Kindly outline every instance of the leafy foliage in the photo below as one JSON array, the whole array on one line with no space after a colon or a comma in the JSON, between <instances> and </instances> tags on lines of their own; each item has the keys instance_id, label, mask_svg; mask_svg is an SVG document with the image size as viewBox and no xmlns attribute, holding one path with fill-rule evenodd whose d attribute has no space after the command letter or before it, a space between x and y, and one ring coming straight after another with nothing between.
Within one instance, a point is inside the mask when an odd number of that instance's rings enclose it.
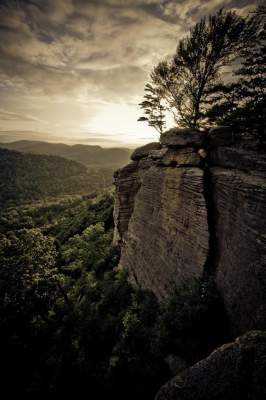
<instances>
[{"instance_id":1,"label":"leafy foliage","mask_svg":"<svg viewBox=\"0 0 266 400\"><path fill-rule=\"evenodd\" d=\"M137 121L148 121L149 126L153 127L161 134L163 131L165 124L165 119L164 114L165 108L162 104L162 99L163 97L160 89L148 83L145 86L145 90L146 94L144 96L144 100L139 104L140 108L144 110L145 117L140 117Z\"/></svg>"},{"instance_id":2,"label":"leafy foliage","mask_svg":"<svg viewBox=\"0 0 266 400\"><path fill-rule=\"evenodd\" d=\"M7 314L19 313L24 315L33 306L41 316L47 313L56 294L57 279L59 282L60 278L55 265L56 251L53 239L45 236L37 229L23 229L16 232L8 232L7 235L1 235L0 240L0 259L1 269L0 273L1 287L1 304L2 310Z\"/></svg>"},{"instance_id":3,"label":"leafy foliage","mask_svg":"<svg viewBox=\"0 0 266 400\"><path fill-rule=\"evenodd\" d=\"M208 18L202 18L191 30L190 35L179 41L175 57L170 61L162 61L155 67L151 75L151 80L155 91L159 92L168 105L168 109L172 112L178 125L182 126L195 128L204 123L205 117L204 102L208 96L209 88L218 80L220 69L232 61L234 53L239 44L240 38L245 25L244 20L232 12L226 12L222 9Z\"/></svg>"},{"instance_id":4,"label":"leafy foliage","mask_svg":"<svg viewBox=\"0 0 266 400\"><path fill-rule=\"evenodd\" d=\"M100 171L88 171L86 167L80 163L55 156L51 156L30 154L25 154L0 148L0 205L5 206L38 199L49 196L56 196L66 194L87 193L88 189L92 191L111 185L112 181L111 172L106 176Z\"/></svg>"},{"instance_id":5,"label":"leafy foliage","mask_svg":"<svg viewBox=\"0 0 266 400\"><path fill-rule=\"evenodd\" d=\"M162 307L162 311L159 323L159 344L162 348L162 351L166 353L172 352L178 354L190 363L194 358L200 359L213 348L217 342L222 342L224 338L229 331L229 327L226 323L226 319L223 313L223 309L213 281L210 278L208 281L202 280L195 280L192 284L183 286L183 288L175 289L172 295Z\"/></svg>"},{"instance_id":6,"label":"leafy foliage","mask_svg":"<svg viewBox=\"0 0 266 400\"><path fill-rule=\"evenodd\" d=\"M128 283L126 272L116 269L119 255L111 245L113 229L112 223L113 203L112 192L107 192L95 198L76 196L64 198L4 209L1 214L0 249L0 336L1 363L5 366L2 389L8 389L9 394L50 395L80 395L87 392L95 399L105 399L108 395L118 399L153 398L157 390L171 375L165 359L169 353L180 355L189 362L206 353L222 340L219 328L212 322L224 319L217 305L218 300L204 283L196 282L195 288L187 287L174 293L167 303L160 304L152 293L135 288Z\"/></svg>"},{"instance_id":7,"label":"leafy foliage","mask_svg":"<svg viewBox=\"0 0 266 400\"><path fill-rule=\"evenodd\" d=\"M236 130L243 132L248 132L259 139L261 143L265 142L266 92L266 47L265 43L266 39L265 29L266 23L266 8L260 5L255 12L248 17L243 35L243 44L240 50L241 64L234 72L234 81L226 84L221 84L212 88L213 97L209 101L211 106L208 112L208 116L210 120L216 123L231 125Z\"/></svg>"},{"instance_id":8,"label":"leafy foliage","mask_svg":"<svg viewBox=\"0 0 266 400\"><path fill-rule=\"evenodd\" d=\"M165 111L171 112L177 125L183 127L198 128L215 124L230 125L237 131L243 133L246 139L248 134L265 144L265 19L265 6L258 6L256 11L244 18L231 11L220 10L215 14L201 19L191 30L189 35L179 41L175 55L171 59L161 61L153 70L150 77L150 82L145 86L157 95L157 103L145 95L144 100L140 105L149 117L140 120L147 120L150 125L159 123L164 117ZM153 116L153 112L157 105L164 104L163 108ZM162 133L163 125L159 131Z\"/></svg>"}]
</instances>

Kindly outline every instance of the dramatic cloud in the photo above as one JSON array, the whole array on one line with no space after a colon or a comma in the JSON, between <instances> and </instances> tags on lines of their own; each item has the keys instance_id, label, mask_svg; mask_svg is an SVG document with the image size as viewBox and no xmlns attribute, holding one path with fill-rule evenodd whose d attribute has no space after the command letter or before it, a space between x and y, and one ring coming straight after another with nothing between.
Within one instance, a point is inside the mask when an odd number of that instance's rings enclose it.
<instances>
[{"instance_id":1,"label":"dramatic cloud","mask_svg":"<svg viewBox=\"0 0 266 400\"><path fill-rule=\"evenodd\" d=\"M82 141L88 139L94 141L99 137L99 143L103 143L108 134L123 144L150 140L153 135L152 130L136 122L139 113L137 104L141 99L145 82L154 64L175 51L177 42L188 30L191 25L203 15L214 12L222 6L245 13L255 2L248 0L125 0L7 0L0 2L0 89L1 93L0 108L0 119L2 130L39 130L66 137L70 140ZM106 139L106 146L111 142Z\"/></svg>"}]
</instances>

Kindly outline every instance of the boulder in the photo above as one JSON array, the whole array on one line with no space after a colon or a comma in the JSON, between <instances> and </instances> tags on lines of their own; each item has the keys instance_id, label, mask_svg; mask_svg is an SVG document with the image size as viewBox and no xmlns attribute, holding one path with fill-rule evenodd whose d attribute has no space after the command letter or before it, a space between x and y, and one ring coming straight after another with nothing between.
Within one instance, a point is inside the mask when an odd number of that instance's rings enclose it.
<instances>
[{"instance_id":1,"label":"boulder","mask_svg":"<svg viewBox=\"0 0 266 400\"><path fill-rule=\"evenodd\" d=\"M207 357L179 374L160 389L156 396L155 400L260 400L264 400L266 397L266 331L251 331L235 340L235 342L221 346Z\"/></svg>"},{"instance_id":2,"label":"boulder","mask_svg":"<svg viewBox=\"0 0 266 400\"><path fill-rule=\"evenodd\" d=\"M154 150L158 150L162 147L161 146L159 142L153 142L145 145L134 150L134 151L131 156L131 159L135 161L143 158L148 156L151 151Z\"/></svg>"},{"instance_id":3,"label":"boulder","mask_svg":"<svg viewBox=\"0 0 266 400\"><path fill-rule=\"evenodd\" d=\"M200 147L204 141L205 133L201 131L195 129L189 128L179 129L181 128L172 128L162 134L160 140L161 144L165 146L184 147Z\"/></svg>"}]
</instances>

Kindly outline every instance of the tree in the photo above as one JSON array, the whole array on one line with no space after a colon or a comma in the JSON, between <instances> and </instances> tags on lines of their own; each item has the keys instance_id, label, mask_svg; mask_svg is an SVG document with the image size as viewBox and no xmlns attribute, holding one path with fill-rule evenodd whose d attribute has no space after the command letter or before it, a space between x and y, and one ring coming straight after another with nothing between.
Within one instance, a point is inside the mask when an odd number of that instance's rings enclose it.
<instances>
[{"instance_id":1,"label":"tree","mask_svg":"<svg viewBox=\"0 0 266 400\"><path fill-rule=\"evenodd\" d=\"M209 94L210 87L218 80L221 69L232 61L235 55L234 52L238 49L240 38L245 25L244 19L232 12L226 12L222 9L213 15L203 19L192 28L190 34L179 42L176 53L173 60L160 62L154 70L152 74L152 84L161 92L163 97L168 104L169 108L173 110L176 122L181 126L195 128L206 122L206 118L205 101Z\"/></svg>"},{"instance_id":2,"label":"tree","mask_svg":"<svg viewBox=\"0 0 266 400\"><path fill-rule=\"evenodd\" d=\"M25 229L15 232L9 232L8 235L1 235L0 240L0 296L1 304L0 311L13 318L17 313L27 319L33 319L37 316L45 317L57 294L58 283L60 280L60 276L55 265L56 261L56 251L53 239L43 235L39 229Z\"/></svg>"},{"instance_id":3,"label":"tree","mask_svg":"<svg viewBox=\"0 0 266 400\"><path fill-rule=\"evenodd\" d=\"M261 142L265 141L266 93L265 85L266 83L266 34L265 30L266 22L266 7L261 6L253 13L248 16L245 29L242 36L242 41L239 54L241 62L240 66L234 71L233 82L222 84L213 88L214 95L210 100L211 106L208 115L211 121L230 125L243 132L247 131L253 133Z\"/></svg>"},{"instance_id":4,"label":"tree","mask_svg":"<svg viewBox=\"0 0 266 400\"><path fill-rule=\"evenodd\" d=\"M153 127L161 134L165 125L165 119L164 114L165 108L162 104L162 96L160 88L156 87L149 83L146 84L144 89L146 93L144 96L144 100L139 104L141 109L143 109L146 116L140 117L137 121L148 121L149 126Z\"/></svg>"},{"instance_id":5,"label":"tree","mask_svg":"<svg viewBox=\"0 0 266 400\"><path fill-rule=\"evenodd\" d=\"M65 270L70 272L78 277L82 272L91 271L98 271L102 266L106 265L111 252L111 242L112 238L111 236L112 232L106 232L103 223L99 222L86 228L81 234L77 234L69 239L67 243L62 246L62 253L63 261L66 263Z\"/></svg>"}]
</instances>

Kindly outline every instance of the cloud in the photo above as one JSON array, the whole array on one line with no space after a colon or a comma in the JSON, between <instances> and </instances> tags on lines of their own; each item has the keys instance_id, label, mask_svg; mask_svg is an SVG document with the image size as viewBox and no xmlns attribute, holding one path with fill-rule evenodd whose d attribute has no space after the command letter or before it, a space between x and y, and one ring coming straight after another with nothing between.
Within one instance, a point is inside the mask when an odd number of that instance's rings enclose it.
<instances>
[{"instance_id":1,"label":"cloud","mask_svg":"<svg viewBox=\"0 0 266 400\"><path fill-rule=\"evenodd\" d=\"M53 136L48 133L23 130L21 131L10 130L4 131L6 130L0 130L0 143L7 143L15 141L24 140L35 140L42 141L59 142L64 140L64 138L63 137L59 137Z\"/></svg>"},{"instance_id":2,"label":"cloud","mask_svg":"<svg viewBox=\"0 0 266 400\"><path fill-rule=\"evenodd\" d=\"M97 102L138 104L143 94L143 89L152 68L157 62L175 51L177 42L188 30L191 25L203 15L215 11L222 6L246 11L254 1L250 0L103 0L1 0L0 5L0 89L6 96L1 98L1 108L8 111L1 115L6 124L19 122L19 116L26 118L29 113L34 120L23 119L24 122L35 124L31 129L36 129L36 124L39 117L30 111L21 115L21 110L30 110L38 104L42 111L42 120L52 120L50 130L54 129L55 112L51 109L53 105L58 115L58 124L67 131L70 125L82 126L84 117L84 104L88 106L88 116L92 117L98 110ZM64 118L65 108L71 113L71 107L75 110L71 124L69 115ZM13 95L13 109L9 100Z\"/></svg>"},{"instance_id":3,"label":"cloud","mask_svg":"<svg viewBox=\"0 0 266 400\"><path fill-rule=\"evenodd\" d=\"M161 20L155 20L141 8L136 8L136 2L128 2L111 1L103 2L104 6L98 3L77 1L74 13L74 1L63 2L51 1L45 2L34 1L20 3L20 8L14 1L13 6L6 7L2 6L2 16L0 24L2 28L0 47L0 67L8 82L13 79L19 78L21 87L29 88L34 91L55 94L61 94L62 89L68 91L79 89L81 84L94 93L95 84L102 88L103 81L109 93L111 86L114 90L113 96L124 86L126 96L128 91L128 79L134 82L142 76L142 85L146 76L144 72L151 68L152 64L174 47L177 31L173 31L168 24ZM121 85L121 76L120 72L124 72L124 83ZM127 6L117 10L118 6L126 2ZM108 76L103 71L110 71L110 78L108 84ZM144 2L137 2L141 6ZM118 81L116 86L114 80ZM129 7L134 3L134 7Z\"/></svg>"},{"instance_id":4,"label":"cloud","mask_svg":"<svg viewBox=\"0 0 266 400\"><path fill-rule=\"evenodd\" d=\"M35 118L34 117L17 113L13 112L11 112L0 109L0 121L33 121L35 122L39 120Z\"/></svg>"}]
</instances>

